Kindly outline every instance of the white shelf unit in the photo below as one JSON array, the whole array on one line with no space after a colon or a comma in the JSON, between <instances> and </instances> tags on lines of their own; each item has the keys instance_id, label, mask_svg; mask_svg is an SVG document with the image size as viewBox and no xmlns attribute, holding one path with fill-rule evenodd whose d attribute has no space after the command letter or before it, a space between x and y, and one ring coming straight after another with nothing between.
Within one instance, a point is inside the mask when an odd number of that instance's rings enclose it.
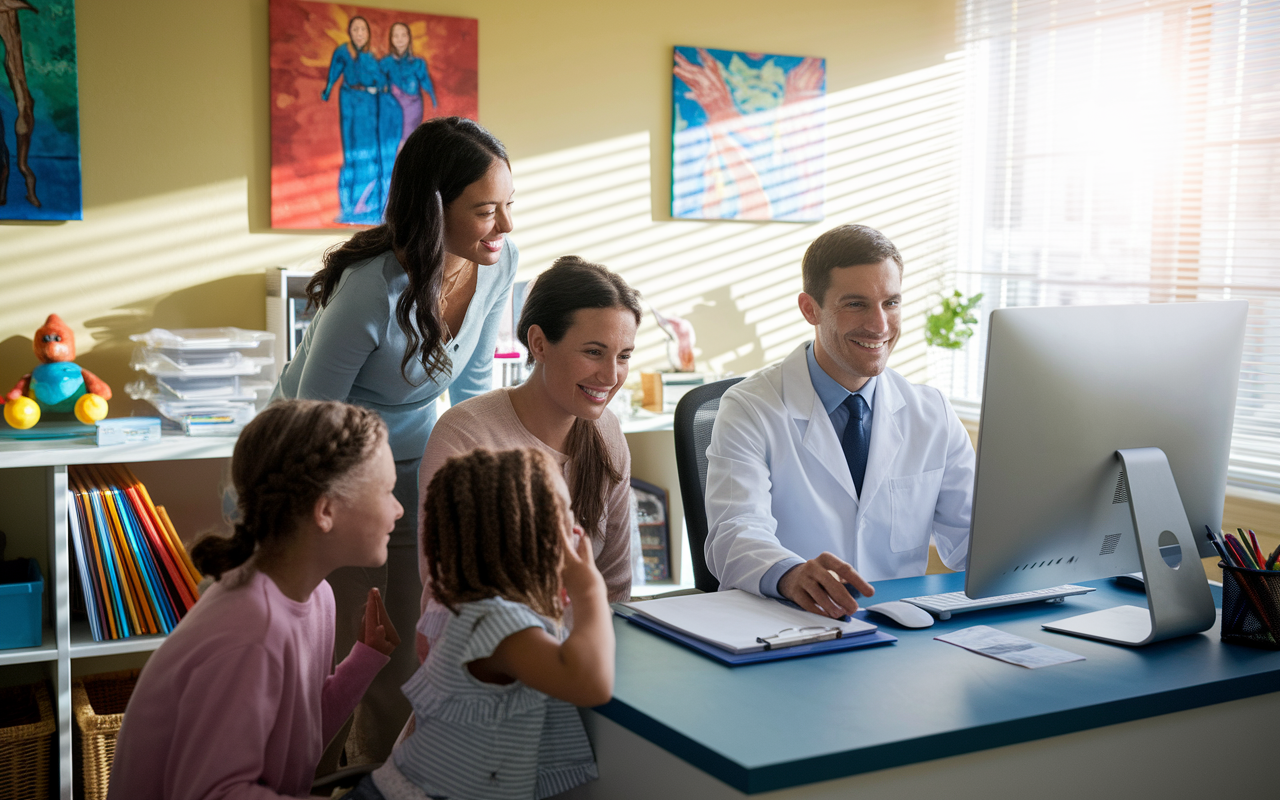
<instances>
[{"instance_id":1,"label":"white shelf unit","mask_svg":"<svg viewBox=\"0 0 1280 800\"><path fill-rule=\"evenodd\" d=\"M22 504L43 504L47 550L44 579L50 617L45 627L43 641L39 647L0 650L0 671L17 665L46 662L53 665L57 730L57 795L60 800L72 800L74 784L73 768L78 768L73 757L71 690L73 662L81 659L153 651L165 638L155 635L94 643L87 622L71 622L71 555L68 528L68 466L81 464L124 463L132 465L201 459L224 459L230 456L236 440L232 437L191 438L180 436L166 436L156 443L98 447L88 439L24 441L2 440L0 448L0 520L19 518ZM11 470L43 470L43 494L20 496L31 481L11 481ZM10 555L37 555L13 551ZM167 498L157 497L162 505Z\"/></svg>"}]
</instances>

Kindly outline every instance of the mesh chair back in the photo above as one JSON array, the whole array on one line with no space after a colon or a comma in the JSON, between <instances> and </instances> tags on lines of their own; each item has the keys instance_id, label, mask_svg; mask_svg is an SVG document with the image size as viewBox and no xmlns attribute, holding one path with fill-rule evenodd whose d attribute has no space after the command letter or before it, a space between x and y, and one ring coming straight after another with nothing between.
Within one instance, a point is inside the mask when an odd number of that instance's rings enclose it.
<instances>
[{"instance_id":1,"label":"mesh chair back","mask_svg":"<svg viewBox=\"0 0 1280 800\"><path fill-rule=\"evenodd\" d=\"M674 419L674 434L677 466L696 586L700 590L709 592L718 590L718 581L707 566L704 548L708 533L708 524L704 502L708 463L706 455L721 397L727 389L743 379L737 377L700 386L686 393L678 402Z\"/></svg>"}]
</instances>

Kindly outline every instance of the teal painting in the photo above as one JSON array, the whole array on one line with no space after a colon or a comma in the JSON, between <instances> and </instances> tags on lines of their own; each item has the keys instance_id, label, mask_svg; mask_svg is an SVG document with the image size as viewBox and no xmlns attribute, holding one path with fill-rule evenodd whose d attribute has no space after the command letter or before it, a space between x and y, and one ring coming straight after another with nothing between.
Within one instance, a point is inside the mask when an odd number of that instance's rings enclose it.
<instances>
[{"instance_id":1,"label":"teal painting","mask_svg":"<svg viewBox=\"0 0 1280 800\"><path fill-rule=\"evenodd\" d=\"M0 87L0 220L69 220L82 218L82 209L74 0L0 0L0 52L3 56L4 78Z\"/></svg>"},{"instance_id":2,"label":"teal painting","mask_svg":"<svg viewBox=\"0 0 1280 800\"><path fill-rule=\"evenodd\" d=\"M814 221L823 219L825 180L825 59L675 46L673 72L673 155L672 214L674 218L795 221Z\"/></svg>"}]
</instances>

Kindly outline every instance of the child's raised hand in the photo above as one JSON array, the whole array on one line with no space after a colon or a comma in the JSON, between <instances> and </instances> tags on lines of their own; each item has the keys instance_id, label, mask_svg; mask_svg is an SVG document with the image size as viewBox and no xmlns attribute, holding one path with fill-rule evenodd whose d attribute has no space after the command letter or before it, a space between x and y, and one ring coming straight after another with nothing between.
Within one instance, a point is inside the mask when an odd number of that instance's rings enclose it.
<instances>
[{"instance_id":1,"label":"child's raised hand","mask_svg":"<svg viewBox=\"0 0 1280 800\"><path fill-rule=\"evenodd\" d=\"M400 639L394 626L390 620L377 588L370 588L365 608L363 630L360 638L361 642L388 657L400 643Z\"/></svg>"},{"instance_id":2,"label":"child's raised hand","mask_svg":"<svg viewBox=\"0 0 1280 800\"><path fill-rule=\"evenodd\" d=\"M565 534L564 562L561 575L562 583L572 601L580 602L595 591L603 598L606 593L605 583L595 564L590 540L581 527L575 524L572 534Z\"/></svg>"}]
</instances>

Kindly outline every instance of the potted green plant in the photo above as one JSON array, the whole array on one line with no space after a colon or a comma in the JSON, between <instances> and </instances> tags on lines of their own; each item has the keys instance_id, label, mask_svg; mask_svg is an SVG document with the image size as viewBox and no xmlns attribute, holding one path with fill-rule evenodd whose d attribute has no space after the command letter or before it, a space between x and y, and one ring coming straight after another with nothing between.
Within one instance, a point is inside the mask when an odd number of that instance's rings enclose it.
<instances>
[{"instance_id":1,"label":"potted green plant","mask_svg":"<svg viewBox=\"0 0 1280 800\"><path fill-rule=\"evenodd\" d=\"M968 299L957 289L952 295L943 299L939 308L926 317L925 336L928 345L949 350L960 350L974 333L973 325L978 321L974 311L984 294L979 292Z\"/></svg>"}]
</instances>

